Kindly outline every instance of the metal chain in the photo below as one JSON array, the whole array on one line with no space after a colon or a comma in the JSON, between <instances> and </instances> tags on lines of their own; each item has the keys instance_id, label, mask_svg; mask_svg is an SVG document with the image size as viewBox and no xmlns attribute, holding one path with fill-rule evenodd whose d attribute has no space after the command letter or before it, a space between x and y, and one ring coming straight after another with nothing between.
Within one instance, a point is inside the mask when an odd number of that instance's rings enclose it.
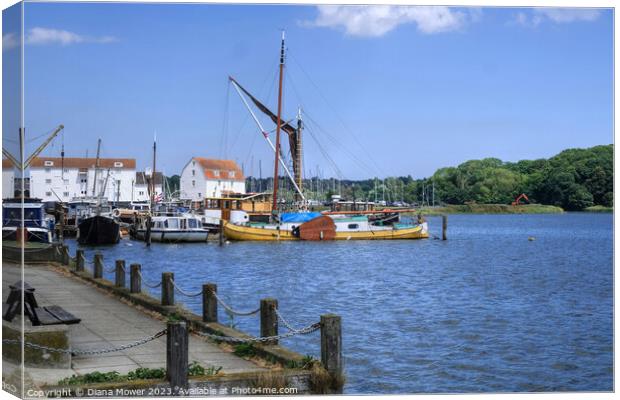
<instances>
[{"instance_id":1,"label":"metal chain","mask_svg":"<svg viewBox=\"0 0 620 400\"><path fill-rule=\"evenodd\" d=\"M115 266L109 269L106 269L104 264L104 271L107 273L111 273L116 271L116 267Z\"/></svg>"},{"instance_id":2,"label":"metal chain","mask_svg":"<svg viewBox=\"0 0 620 400\"><path fill-rule=\"evenodd\" d=\"M24 342L25 346L36 349L51 352L55 352L74 355L97 355L125 350L142 345L158 338L166 334L167 329L160 331L153 335L151 335L137 341L117 347L92 350L75 350L54 348L29 342ZM21 344L23 341L16 339L3 339L2 344Z\"/></svg>"},{"instance_id":3,"label":"metal chain","mask_svg":"<svg viewBox=\"0 0 620 400\"><path fill-rule=\"evenodd\" d=\"M187 296L188 297L196 297L202 295L203 291L201 289L199 292L195 293L186 292L178 286L177 285L173 278L172 283L173 285L176 290L183 295Z\"/></svg>"},{"instance_id":4,"label":"metal chain","mask_svg":"<svg viewBox=\"0 0 620 400\"><path fill-rule=\"evenodd\" d=\"M257 337L241 338L211 334L203 332L195 331L195 333L201 336L216 340L227 342L236 343L263 342L279 340L298 335L304 335L309 334L321 328L320 322L317 322L301 329L294 331L290 331L286 333L274 336L262 337Z\"/></svg>"},{"instance_id":5,"label":"metal chain","mask_svg":"<svg viewBox=\"0 0 620 400\"><path fill-rule=\"evenodd\" d=\"M141 279L141 282L145 284L145 286L149 287L150 288L158 288L162 284L161 280L159 283L155 284L149 284L147 280L145 280L139 269L137 272Z\"/></svg>"},{"instance_id":6,"label":"metal chain","mask_svg":"<svg viewBox=\"0 0 620 400\"><path fill-rule=\"evenodd\" d=\"M260 306L258 309L250 311L245 312L239 311L233 309L228 305L219 297L215 291L211 290L211 292L214 296L219 304L226 310L229 312L234 315L241 316L248 316L253 315L259 312L260 310Z\"/></svg>"},{"instance_id":7,"label":"metal chain","mask_svg":"<svg viewBox=\"0 0 620 400\"><path fill-rule=\"evenodd\" d=\"M294 332L299 332L300 330L295 328L282 316L277 308L274 308L274 310L278 318L285 326L289 331Z\"/></svg>"}]
</instances>

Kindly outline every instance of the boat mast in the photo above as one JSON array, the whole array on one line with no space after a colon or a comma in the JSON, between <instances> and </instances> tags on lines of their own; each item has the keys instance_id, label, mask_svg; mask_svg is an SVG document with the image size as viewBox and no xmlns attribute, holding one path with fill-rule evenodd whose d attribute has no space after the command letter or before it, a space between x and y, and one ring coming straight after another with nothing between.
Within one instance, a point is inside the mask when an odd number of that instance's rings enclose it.
<instances>
[{"instance_id":1,"label":"boat mast","mask_svg":"<svg viewBox=\"0 0 620 400\"><path fill-rule=\"evenodd\" d=\"M98 142L96 156L95 169L94 174L94 178L92 194L93 198L96 194L96 185L98 172L100 161L99 159L100 155L100 150L101 140L99 137Z\"/></svg>"},{"instance_id":2,"label":"boat mast","mask_svg":"<svg viewBox=\"0 0 620 400\"><path fill-rule=\"evenodd\" d=\"M155 187L156 165L156 133L154 134L153 153L152 175L151 178L151 191L150 202L151 212L153 209L155 194Z\"/></svg>"},{"instance_id":3,"label":"boat mast","mask_svg":"<svg viewBox=\"0 0 620 400\"><path fill-rule=\"evenodd\" d=\"M303 172L302 159L302 134L303 128L302 113L301 106L298 110L297 123L297 133L295 137L296 141L296 145L295 147L296 151L295 158L295 169L297 185L300 191L302 190L302 181L303 177L302 170Z\"/></svg>"},{"instance_id":4,"label":"boat mast","mask_svg":"<svg viewBox=\"0 0 620 400\"><path fill-rule=\"evenodd\" d=\"M278 191L278 184L280 145L281 112L282 104L282 94L283 72L284 67L285 45L285 34L283 30L282 33L280 58L279 73L279 83L278 104L277 115L276 138L275 150L274 175L273 200L272 213L277 213L278 201L277 197Z\"/></svg>"}]
</instances>

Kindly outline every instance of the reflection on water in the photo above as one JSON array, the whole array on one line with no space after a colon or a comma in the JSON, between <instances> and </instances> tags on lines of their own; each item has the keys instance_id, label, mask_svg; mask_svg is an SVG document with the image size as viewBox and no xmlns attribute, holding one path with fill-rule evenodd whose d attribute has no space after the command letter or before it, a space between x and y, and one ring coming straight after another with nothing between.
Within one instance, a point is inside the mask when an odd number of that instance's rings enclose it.
<instances>
[{"instance_id":1,"label":"reflection on water","mask_svg":"<svg viewBox=\"0 0 620 400\"><path fill-rule=\"evenodd\" d=\"M256 309L260 298L277 297L281 312L299 326L317 321L320 314L330 312L342 315L346 378L345 393L493 392L514 391L612 391L612 340L613 268L612 215L570 213L561 215L455 215L449 217L449 240L332 242L232 243L219 248L216 244L157 244L147 249L143 243L124 240L117 246L100 248L109 268L117 258L142 263L144 276L151 281L159 280L162 271L172 271L184 290L197 291L204 282L217 282L219 294L237 309ZM301 353L321 356L318 334L284 340L285 345ZM235 318L232 322L221 309L220 320L257 336L259 323L257 317ZM200 298L183 298L177 294L177 299L199 314ZM441 219L429 218L433 236L440 236ZM89 261L95 249L85 248Z\"/></svg>"}]
</instances>

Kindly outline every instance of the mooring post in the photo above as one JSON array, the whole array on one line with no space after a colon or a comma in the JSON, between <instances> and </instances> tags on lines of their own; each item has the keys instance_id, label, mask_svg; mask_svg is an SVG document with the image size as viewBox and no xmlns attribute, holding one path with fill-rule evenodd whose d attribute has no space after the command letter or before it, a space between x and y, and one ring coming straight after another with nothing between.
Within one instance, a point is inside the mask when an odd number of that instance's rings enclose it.
<instances>
[{"instance_id":1,"label":"mooring post","mask_svg":"<svg viewBox=\"0 0 620 400\"><path fill-rule=\"evenodd\" d=\"M276 312L278 305L277 299L271 298L260 299L260 325L261 337L278 336L278 320ZM278 344L278 340L272 340L265 343L274 345Z\"/></svg>"},{"instance_id":2,"label":"mooring post","mask_svg":"<svg viewBox=\"0 0 620 400\"><path fill-rule=\"evenodd\" d=\"M332 378L340 378L343 372L342 351L341 324L341 317L333 314L328 314L320 316L321 332L321 362Z\"/></svg>"},{"instance_id":3,"label":"mooring post","mask_svg":"<svg viewBox=\"0 0 620 400\"><path fill-rule=\"evenodd\" d=\"M174 394L178 394L179 389L188 387L188 330L184 321L167 322L166 355L166 375Z\"/></svg>"},{"instance_id":4,"label":"mooring post","mask_svg":"<svg viewBox=\"0 0 620 400\"><path fill-rule=\"evenodd\" d=\"M115 262L115 286L120 287L125 287L125 260L119 259L118 258Z\"/></svg>"},{"instance_id":5,"label":"mooring post","mask_svg":"<svg viewBox=\"0 0 620 400\"><path fill-rule=\"evenodd\" d=\"M83 272L84 270L84 259L85 261L84 254L84 250L78 249L76 251L76 271L79 272Z\"/></svg>"},{"instance_id":6,"label":"mooring post","mask_svg":"<svg viewBox=\"0 0 620 400\"><path fill-rule=\"evenodd\" d=\"M219 244L221 247L224 243L224 220L222 219L220 219L219 232Z\"/></svg>"},{"instance_id":7,"label":"mooring post","mask_svg":"<svg viewBox=\"0 0 620 400\"><path fill-rule=\"evenodd\" d=\"M442 215L442 240L447 240L447 215Z\"/></svg>"},{"instance_id":8,"label":"mooring post","mask_svg":"<svg viewBox=\"0 0 620 400\"><path fill-rule=\"evenodd\" d=\"M215 294L217 291L217 285L212 283L208 283L203 285L202 289L203 305L203 322L218 322L217 307L217 300Z\"/></svg>"},{"instance_id":9,"label":"mooring post","mask_svg":"<svg viewBox=\"0 0 620 400\"><path fill-rule=\"evenodd\" d=\"M94 271L93 276L95 279L102 278L103 274L103 255L98 253L94 255Z\"/></svg>"},{"instance_id":10,"label":"mooring post","mask_svg":"<svg viewBox=\"0 0 620 400\"><path fill-rule=\"evenodd\" d=\"M151 244L151 222L152 220L150 215L149 215L146 220L145 240L147 246L150 246Z\"/></svg>"},{"instance_id":11,"label":"mooring post","mask_svg":"<svg viewBox=\"0 0 620 400\"><path fill-rule=\"evenodd\" d=\"M163 272L162 277L161 304L164 306L174 306L174 285L173 287L174 274L171 272Z\"/></svg>"},{"instance_id":12,"label":"mooring post","mask_svg":"<svg viewBox=\"0 0 620 400\"><path fill-rule=\"evenodd\" d=\"M62 263L65 265L69 266L70 262L70 255L68 245L63 245L62 248L63 248L62 255Z\"/></svg>"},{"instance_id":13,"label":"mooring post","mask_svg":"<svg viewBox=\"0 0 620 400\"><path fill-rule=\"evenodd\" d=\"M130 293L141 293L141 278L140 274L141 270L141 265L139 264L131 264L130 267Z\"/></svg>"}]
</instances>

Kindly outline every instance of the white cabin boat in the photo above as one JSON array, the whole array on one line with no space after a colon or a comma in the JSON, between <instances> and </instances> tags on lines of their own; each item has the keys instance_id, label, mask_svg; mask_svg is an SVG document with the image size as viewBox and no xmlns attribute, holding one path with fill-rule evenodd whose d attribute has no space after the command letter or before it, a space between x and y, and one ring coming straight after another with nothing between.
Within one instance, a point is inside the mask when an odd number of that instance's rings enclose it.
<instances>
[{"instance_id":1,"label":"white cabin boat","mask_svg":"<svg viewBox=\"0 0 620 400\"><path fill-rule=\"evenodd\" d=\"M208 237L208 229L202 227L202 223L200 219L188 213L183 214L173 215L153 216L151 220L151 241L156 242L205 242ZM145 240L147 227L145 225L149 219L143 218L136 232L135 237L140 240Z\"/></svg>"},{"instance_id":2,"label":"white cabin boat","mask_svg":"<svg viewBox=\"0 0 620 400\"><path fill-rule=\"evenodd\" d=\"M48 243L52 243L54 227L54 217L45 213L45 205L38 199L24 199L23 208L23 213L26 241L31 242ZM21 227L22 209L21 199L5 199L3 202L3 216L2 237L3 241L12 241L17 240L17 230Z\"/></svg>"}]
</instances>

